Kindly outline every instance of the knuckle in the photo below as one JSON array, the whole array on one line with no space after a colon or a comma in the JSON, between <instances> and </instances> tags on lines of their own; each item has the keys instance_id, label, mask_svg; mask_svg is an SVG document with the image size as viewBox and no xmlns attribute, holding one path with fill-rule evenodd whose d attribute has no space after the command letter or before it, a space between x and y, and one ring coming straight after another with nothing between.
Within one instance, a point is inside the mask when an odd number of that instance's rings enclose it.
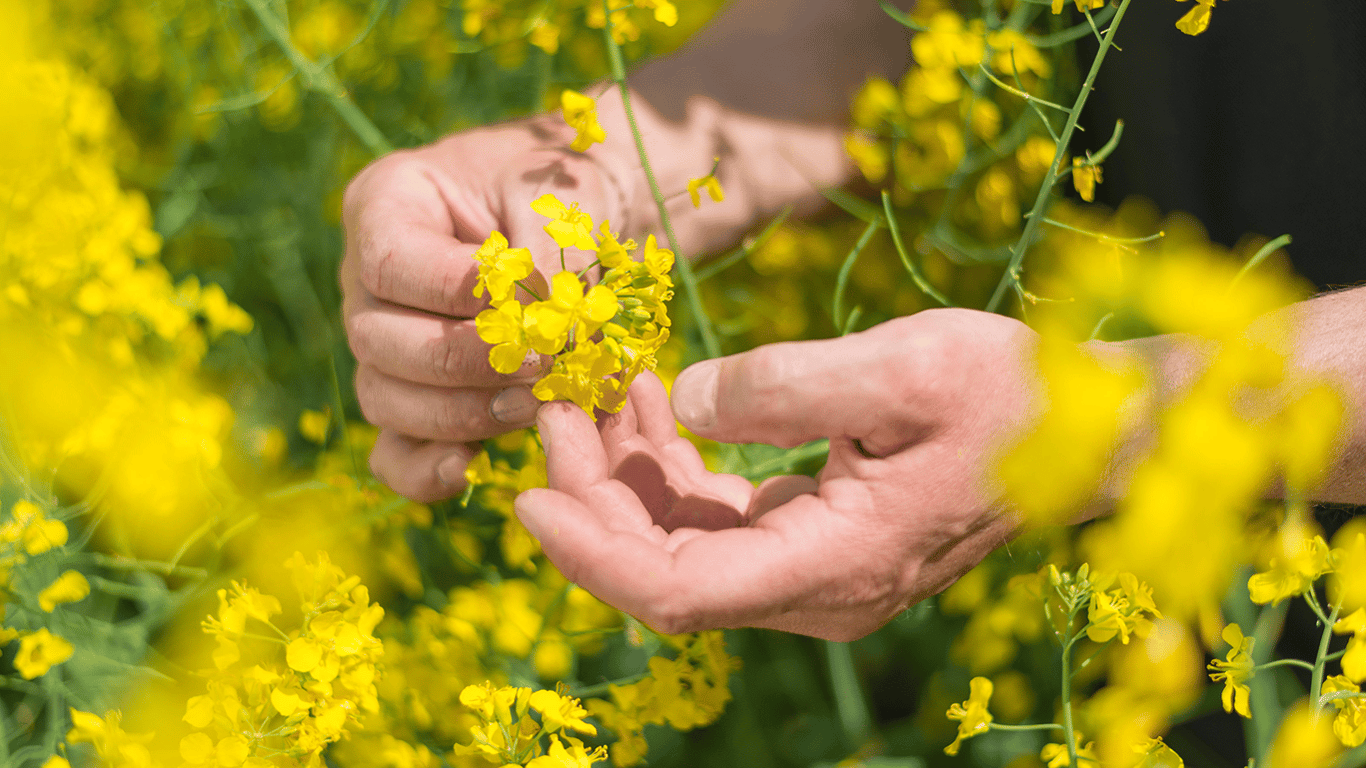
<instances>
[{"instance_id":1,"label":"knuckle","mask_svg":"<svg viewBox=\"0 0 1366 768\"><path fill-rule=\"evenodd\" d=\"M670 598L652 601L649 609L641 619L654 630L663 634L673 635L706 630L701 613L678 595Z\"/></svg>"},{"instance_id":2,"label":"knuckle","mask_svg":"<svg viewBox=\"0 0 1366 768\"><path fill-rule=\"evenodd\" d=\"M435 431L441 438L461 441L475 438L481 434L484 422L480 414L476 413L474 404L465 398L449 398L433 414Z\"/></svg>"}]
</instances>

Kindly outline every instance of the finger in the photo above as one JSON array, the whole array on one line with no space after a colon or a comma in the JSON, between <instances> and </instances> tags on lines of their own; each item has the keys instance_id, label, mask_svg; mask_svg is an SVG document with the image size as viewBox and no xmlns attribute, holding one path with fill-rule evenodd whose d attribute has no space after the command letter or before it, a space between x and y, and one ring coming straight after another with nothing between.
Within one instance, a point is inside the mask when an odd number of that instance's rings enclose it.
<instances>
[{"instance_id":1,"label":"finger","mask_svg":"<svg viewBox=\"0 0 1366 768\"><path fill-rule=\"evenodd\" d=\"M632 405L638 421L640 434L656 445L662 446L680 438L669 401L668 394L658 376L651 371L642 371L633 382L628 394L628 400Z\"/></svg>"},{"instance_id":2,"label":"finger","mask_svg":"<svg viewBox=\"0 0 1366 768\"><path fill-rule=\"evenodd\" d=\"M542 407L537 418L537 424L546 456L548 484L550 488L576 496L582 495L593 485L605 482L608 478L608 460L601 437L589 416L579 406L566 402L550 402Z\"/></svg>"},{"instance_id":3,"label":"finger","mask_svg":"<svg viewBox=\"0 0 1366 768\"><path fill-rule=\"evenodd\" d=\"M541 404L526 385L516 385L500 390L492 389L448 388L414 383L390 376L369 365L360 365L356 375L356 394L365 418L372 424L419 439L453 442L480 440L531 425Z\"/></svg>"},{"instance_id":4,"label":"finger","mask_svg":"<svg viewBox=\"0 0 1366 768\"><path fill-rule=\"evenodd\" d=\"M824 587L830 569L828 541L812 530L818 517L829 513L814 497L802 497L789 504L790 524L787 528L741 528L690 535L673 551L637 532L607 530L587 504L568 494L533 489L519 496L515 507L522 522L540 541L544 552L562 573L606 602L637 617L655 629L669 634L723 626L748 626L814 599Z\"/></svg>"},{"instance_id":5,"label":"finger","mask_svg":"<svg viewBox=\"0 0 1366 768\"><path fill-rule=\"evenodd\" d=\"M391 430L381 429L369 459L371 471L378 479L397 493L412 500L424 503L452 497L465 489L466 483L464 474L467 464L481 450L477 444L454 443L417 440Z\"/></svg>"},{"instance_id":6,"label":"finger","mask_svg":"<svg viewBox=\"0 0 1366 768\"><path fill-rule=\"evenodd\" d=\"M901 351L908 342L895 334L873 330L837 339L767 345L738 355L695 364L678 376L673 387L673 411L681 423L696 434L728 443L760 442L789 447L825 437L849 437L876 444L874 437L893 436L902 441L934 414L915 414L917 387L924 386L919 375L925 364Z\"/></svg>"},{"instance_id":7,"label":"finger","mask_svg":"<svg viewBox=\"0 0 1366 768\"><path fill-rule=\"evenodd\" d=\"M494 371L489 362L489 344L480 339L473 320L448 318L379 301L366 294L348 301L347 336L352 352L361 364L370 365L391 376L416 383L452 387L497 387L537 377L544 370L543 358L530 354L522 368L509 375Z\"/></svg>"},{"instance_id":8,"label":"finger","mask_svg":"<svg viewBox=\"0 0 1366 768\"><path fill-rule=\"evenodd\" d=\"M819 486L815 479L802 475L775 476L765 480L754 490L745 516L751 525L766 513L786 504L800 495L817 493Z\"/></svg>"}]
</instances>

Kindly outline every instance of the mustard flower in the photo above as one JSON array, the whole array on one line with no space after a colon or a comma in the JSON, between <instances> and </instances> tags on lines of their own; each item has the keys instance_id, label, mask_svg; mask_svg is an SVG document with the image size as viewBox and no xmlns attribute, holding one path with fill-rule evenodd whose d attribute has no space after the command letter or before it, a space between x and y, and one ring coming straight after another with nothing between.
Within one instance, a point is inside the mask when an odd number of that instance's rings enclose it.
<instances>
[{"instance_id":1,"label":"mustard flower","mask_svg":"<svg viewBox=\"0 0 1366 768\"><path fill-rule=\"evenodd\" d=\"M46 627L22 636L20 640L20 647L12 663L15 668L25 680L31 680L48 672L51 667L70 659L74 652L74 646L68 641L60 636L52 634Z\"/></svg>"},{"instance_id":2,"label":"mustard flower","mask_svg":"<svg viewBox=\"0 0 1366 768\"><path fill-rule=\"evenodd\" d=\"M68 529L62 521L47 518L40 507L26 500L19 500L14 503L11 509L12 519L0 526L0 542L21 543L25 552L30 555L39 555L55 547L66 545L68 538Z\"/></svg>"},{"instance_id":3,"label":"mustard flower","mask_svg":"<svg viewBox=\"0 0 1366 768\"><path fill-rule=\"evenodd\" d=\"M530 695L529 701L530 707L541 714L542 725L546 732L555 732L566 728L596 736L596 728L582 719L589 714L581 705L579 700L550 690L538 690Z\"/></svg>"},{"instance_id":4,"label":"mustard flower","mask_svg":"<svg viewBox=\"0 0 1366 768\"><path fill-rule=\"evenodd\" d=\"M1041 749L1040 758L1046 762L1048 768L1080 768L1080 766L1072 766L1071 760L1066 744L1047 744ZM1077 750L1078 762L1095 766L1100 764L1094 750L1094 743L1090 742L1083 746L1079 746ZM1080 733L1074 732L1076 743L1081 744L1082 739Z\"/></svg>"},{"instance_id":5,"label":"mustard flower","mask_svg":"<svg viewBox=\"0 0 1366 768\"><path fill-rule=\"evenodd\" d=\"M1334 734L1345 747L1356 747L1366 741L1366 699L1355 696L1332 699L1332 703L1337 711L1333 725ZM1338 692L1360 693L1360 687L1346 676L1339 675L1327 678L1322 682L1321 693L1325 696Z\"/></svg>"},{"instance_id":6,"label":"mustard flower","mask_svg":"<svg viewBox=\"0 0 1366 768\"><path fill-rule=\"evenodd\" d=\"M958 755L962 740L987 732L993 719L987 708L993 689L993 683L986 677L974 677L970 682L970 695L968 701L951 705L946 715L950 720L959 720L958 733L953 742L944 748L945 755Z\"/></svg>"},{"instance_id":7,"label":"mustard flower","mask_svg":"<svg viewBox=\"0 0 1366 768\"><path fill-rule=\"evenodd\" d=\"M1104 4L1106 0L1074 0L1076 7L1078 11L1101 8ZM1061 12L1066 0L1052 0L1052 13L1057 14Z\"/></svg>"},{"instance_id":8,"label":"mustard flower","mask_svg":"<svg viewBox=\"0 0 1366 768\"><path fill-rule=\"evenodd\" d=\"M1313 583L1332 568L1329 546L1320 535L1311 539L1285 543L1284 548L1293 550L1284 557L1271 559L1268 571L1255 574L1248 580L1248 587L1252 602L1259 604L1277 603L1289 597L1303 594L1313 587Z\"/></svg>"},{"instance_id":9,"label":"mustard flower","mask_svg":"<svg viewBox=\"0 0 1366 768\"><path fill-rule=\"evenodd\" d=\"M1176 26L1180 31L1192 36L1201 34L1208 28L1215 0L1196 0L1196 4L1182 18L1177 21ZM1183 2L1186 0L1177 0Z\"/></svg>"},{"instance_id":10,"label":"mustard flower","mask_svg":"<svg viewBox=\"0 0 1366 768\"><path fill-rule=\"evenodd\" d=\"M571 351L557 358L550 373L537 382L533 388L533 393L541 400L565 399L576 403L591 413L602 398L607 385L603 379L621 369L619 357L610 353L609 339L602 343L581 342Z\"/></svg>"},{"instance_id":11,"label":"mustard flower","mask_svg":"<svg viewBox=\"0 0 1366 768\"><path fill-rule=\"evenodd\" d=\"M508 301L494 308L481 311L476 317L476 331L481 340L493 345L489 352L489 361L494 370L507 374L517 371L523 364L531 350L523 325L523 306L515 301Z\"/></svg>"},{"instance_id":12,"label":"mustard flower","mask_svg":"<svg viewBox=\"0 0 1366 768\"><path fill-rule=\"evenodd\" d=\"M560 94L565 122L576 130L576 136L570 146L575 152L583 152L595 143L599 143L605 140L605 133L597 120L595 105L593 99L573 90L566 89Z\"/></svg>"},{"instance_id":13,"label":"mustard flower","mask_svg":"<svg viewBox=\"0 0 1366 768\"><path fill-rule=\"evenodd\" d=\"M696 208L700 208L701 200L700 190L705 190L710 198L715 202L720 202L724 200L724 193L718 179L712 173L703 177L689 180L686 185L692 204Z\"/></svg>"},{"instance_id":14,"label":"mustard flower","mask_svg":"<svg viewBox=\"0 0 1366 768\"><path fill-rule=\"evenodd\" d=\"M1222 695L1223 706L1227 712L1237 712L1244 717L1251 718L1249 703L1250 688L1246 683L1254 674L1254 662L1251 657L1256 638L1244 637L1239 624L1233 623L1225 627L1221 636L1231 647L1225 660L1215 659L1208 665L1211 679L1217 682L1221 680L1225 683Z\"/></svg>"},{"instance_id":15,"label":"mustard flower","mask_svg":"<svg viewBox=\"0 0 1366 768\"><path fill-rule=\"evenodd\" d=\"M600 746L588 751L579 739L567 738L568 748L562 743L557 735L551 735L551 744L546 754L535 758L526 764L526 768L590 768L596 762L606 757L606 749Z\"/></svg>"},{"instance_id":16,"label":"mustard flower","mask_svg":"<svg viewBox=\"0 0 1366 768\"><path fill-rule=\"evenodd\" d=\"M537 213L551 219L543 228L555 241L560 248L572 247L590 251L598 249L592 234L593 224L592 218L586 213L580 210L577 201L567 206L552 193L546 193L531 203L531 208Z\"/></svg>"},{"instance_id":17,"label":"mustard flower","mask_svg":"<svg viewBox=\"0 0 1366 768\"><path fill-rule=\"evenodd\" d=\"M481 297L487 288L491 302L495 305L511 300L515 292L515 282L529 277L534 267L530 251L524 248L509 248L506 237L494 230L473 256L479 263L478 278L473 291L474 296Z\"/></svg>"},{"instance_id":18,"label":"mustard flower","mask_svg":"<svg viewBox=\"0 0 1366 768\"><path fill-rule=\"evenodd\" d=\"M612 291L601 285L594 286L585 293L583 284L574 273L565 270L552 278L551 295L547 300L533 303L524 310L524 327L531 347L542 354L554 354L563 349L572 331L576 343L583 343L617 313L617 301Z\"/></svg>"},{"instance_id":19,"label":"mustard flower","mask_svg":"<svg viewBox=\"0 0 1366 768\"><path fill-rule=\"evenodd\" d=\"M1353 634L1340 661L1344 675L1354 681L1360 682L1366 679L1366 608L1358 608L1357 610L1335 622L1333 629L1336 634Z\"/></svg>"},{"instance_id":20,"label":"mustard flower","mask_svg":"<svg viewBox=\"0 0 1366 768\"><path fill-rule=\"evenodd\" d=\"M58 604L81 601L90 594L90 585L85 576L76 570L67 570L51 584L39 593L38 600L41 609L46 612L52 612Z\"/></svg>"},{"instance_id":21,"label":"mustard flower","mask_svg":"<svg viewBox=\"0 0 1366 768\"><path fill-rule=\"evenodd\" d=\"M1132 747L1134 754L1141 756L1133 768L1184 768L1184 760L1160 738L1147 738Z\"/></svg>"},{"instance_id":22,"label":"mustard flower","mask_svg":"<svg viewBox=\"0 0 1366 768\"><path fill-rule=\"evenodd\" d=\"M670 0L634 0L633 5L638 8L653 10L655 20L671 27L677 23L678 19L677 9Z\"/></svg>"},{"instance_id":23,"label":"mustard flower","mask_svg":"<svg viewBox=\"0 0 1366 768\"><path fill-rule=\"evenodd\" d=\"M1087 202L1093 202L1095 197L1095 186L1100 183L1102 179L1101 167L1074 157L1073 162L1072 179L1076 190L1081 198Z\"/></svg>"},{"instance_id":24,"label":"mustard flower","mask_svg":"<svg viewBox=\"0 0 1366 768\"><path fill-rule=\"evenodd\" d=\"M1161 616L1152 599L1151 589L1130 573L1123 573L1119 576L1120 588L1107 591L1097 589L1092 592L1088 613L1087 637L1096 642L1106 642L1118 636L1122 644L1127 644L1131 633L1144 638L1150 628L1152 619Z\"/></svg>"},{"instance_id":25,"label":"mustard flower","mask_svg":"<svg viewBox=\"0 0 1366 768\"><path fill-rule=\"evenodd\" d=\"M1336 720L1331 728L1327 718L1319 716L1319 711L1303 698L1285 714L1272 741L1270 753L1265 765L1276 766L1294 766L1298 768L1319 768L1334 765L1336 759L1341 752L1341 747L1335 738Z\"/></svg>"}]
</instances>

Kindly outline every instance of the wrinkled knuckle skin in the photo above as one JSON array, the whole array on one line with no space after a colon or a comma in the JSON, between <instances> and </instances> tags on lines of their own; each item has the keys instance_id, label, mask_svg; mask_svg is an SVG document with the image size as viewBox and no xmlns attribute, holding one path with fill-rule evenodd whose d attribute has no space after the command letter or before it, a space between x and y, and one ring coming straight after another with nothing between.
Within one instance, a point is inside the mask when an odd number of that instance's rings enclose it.
<instances>
[{"instance_id":1,"label":"wrinkled knuckle skin","mask_svg":"<svg viewBox=\"0 0 1366 768\"><path fill-rule=\"evenodd\" d=\"M434 413L434 424L437 435L442 439L461 441L477 438L481 433L484 423L479 414L472 413L472 404L465 400L451 399Z\"/></svg>"},{"instance_id":2,"label":"wrinkled knuckle skin","mask_svg":"<svg viewBox=\"0 0 1366 768\"><path fill-rule=\"evenodd\" d=\"M655 631L664 634L673 635L701 631L708 629L698 612L692 608L675 599L671 600L666 599L655 602L640 619Z\"/></svg>"},{"instance_id":3,"label":"wrinkled knuckle skin","mask_svg":"<svg viewBox=\"0 0 1366 768\"><path fill-rule=\"evenodd\" d=\"M447 381L456 383L460 381L464 368L463 363L465 356L456 344L445 338L440 338L429 343L429 358L431 366L431 372L438 381Z\"/></svg>"},{"instance_id":4,"label":"wrinkled knuckle skin","mask_svg":"<svg viewBox=\"0 0 1366 768\"><path fill-rule=\"evenodd\" d=\"M378 382L365 366L358 368L355 380L355 394L363 416L370 424L379 427L385 426L380 423L383 419L380 397L378 393Z\"/></svg>"},{"instance_id":5,"label":"wrinkled knuckle skin","mask_svg":"<svg viewBox=\"0 0 1366 768\"><path fill-rule=\"evenodd\" d=\"M344 328L348 346L358 363L365 364L372 361L374 348L369 324L365 321L362 313L347 313L344 317Z\"/></svg>"}]
</instances>

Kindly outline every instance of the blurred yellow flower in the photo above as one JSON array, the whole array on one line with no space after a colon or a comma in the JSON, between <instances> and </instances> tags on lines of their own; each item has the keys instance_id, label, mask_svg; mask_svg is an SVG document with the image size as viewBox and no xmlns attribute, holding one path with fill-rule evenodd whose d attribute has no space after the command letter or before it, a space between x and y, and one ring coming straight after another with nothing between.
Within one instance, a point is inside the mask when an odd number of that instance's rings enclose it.
<instances>
[{"instance_id":1,"label":"blurred yellow flower","mask_svg":"<svg viewBox=\"0 0 1366 768\"><path fill-rule=\"evenodd\" d=\"M1316 706L1311 705L1306 698L1293 706L1284 716L1273 740L1267 764L1273 766L1293 766L1297 768L1326 768L1334 764L1342 749L1334 735L1336 723L1331 727L1327 718L1319 716Z\"/></svg>"},{"instance_id":2,"label":"blurred yellow flower","mask_svg":"<svg viewBox=\"0 0 1366 768\"><path fill-rule=\"evenodd\" d=\"M24 679L31 680L48 672L51 667L70 659L74 652L74 645L60 636L50 633L46 627L22 636L20 640L20 647L13 661L13 665Z\"/></svg>"},{"instance_id":3,"label":"blurred yellow flower","mask_svg":"<svg viewBox=\"0 0 1366 768\"><path fill-rule=\"evenodd\" d=\"M1073 162L1072 178L1075 188L1082 199L1087 202L1093 202L1095 195L1095 186L1102 181L1101 167L1078 158L1074 157Z\"/></svg>"},{"instance_id":4,"label":"blurred yellow flower","mask_svg":"<svg viewBox=\"0 0 1366 768\"><path fill-rule=\"evenodd\" d=\"M565 89L561 95L561 103L565 120L576 132L576 136L570 146L575 152L583 152L593 144L603 142L607 136L597 120L594 100L574 90Z\"/></svg>"},{"instance_id":5,"label":"blurred yellow flower","mask_svg":"<svg viewBox=\"0 0 1366 768\"><path fill-rule=\"evenodd\" d=\"M38 600L41 609L46 612L51 612L58 604L80 601L90 594L90 585L85 576L76 570L67 570L51 584L39 593Z\"/></svg>"},{"instance_id":6,"label":"blurred yellow flower","mask_svg":"<svg viewBox=\"0 0 1366 768\"><path fill-rule=\"evenodd\" d=\"M1048 768L1081 768L1081 766L1072 766L1070 755L1066 744L1050 744L1044 746L1040 752L1040 758L1046 762ZM1094 751L1094 743L1088 743L1083 746L1078 746L1077 751L1078 761L1086 766L1092 766L1099 765L1099 761ZM1082 739L1080 732L1074 732L1074 737L1077 744L1081 745Z\"/></svg>"},{"instance_id":7,"label":"blurred yellow flower","mask_svg":"<svg viewBox=\"0 0 1366 768\"><path fill-rule=\"evenodd\" d=\"M705 190L710 198L715 202L721 202L724 198L724 193L718 179L712 173L703 177L689 180L686 185L692 204L696 208L700 208L701 201L700 190Z\"/></svg>"}]
</instances>

